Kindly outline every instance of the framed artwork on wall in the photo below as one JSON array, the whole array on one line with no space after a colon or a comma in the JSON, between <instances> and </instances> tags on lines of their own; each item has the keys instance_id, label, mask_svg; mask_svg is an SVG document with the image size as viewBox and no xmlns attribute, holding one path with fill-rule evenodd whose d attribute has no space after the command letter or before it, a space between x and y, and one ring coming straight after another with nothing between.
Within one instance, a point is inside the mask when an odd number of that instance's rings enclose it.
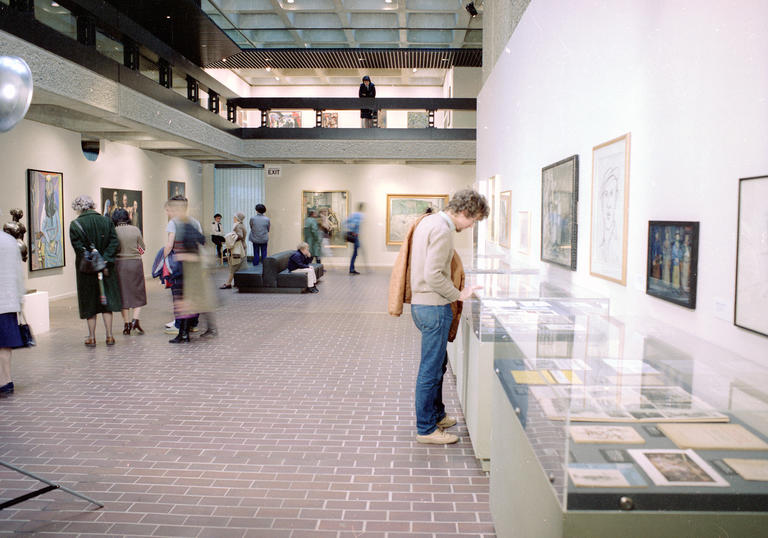
<instances>
[{"instance_id":1,"label":"framed artwork on wall","mask_svg":"<svg viewBox=\"0 0 768 538\"><path fill-rule=\"evenodd\" d=\"M387 216L386 245L401 245L411 224L429 209L436 213L443 210L447 206L450 196L446 194L435 195L409 194L387 194Z\"/></svg>"},{"instance_id":2,"label":"framed artwork on wall","mask_svg":"<svg viewBox=\"0 0 768 538\"><path fill-rule=\"evenodd\" d=\"M576 271L577 261L577 217L579 164L578 155L574 155L542 169L542 185L541 250L540 257L542 261L554 263Z\"/></svg>"},{"instance_id":3,"label":"framed artwork on wall","mask_svg":"<svg viewBox=\"0 0 768 538\"><path fill-rule=\"evenodd\" d=\"M305 218L309 215L310 210L317 210L319 227L328 232L331 248L346 248L347 244L344 238L343 226L349 215L349 191L302 191L301 229Z\"/></svg>"},{"instance_id":4,"label":"framed artwork on wall","mask_svg":"<svg viewBox=\"0 0 768 538\"><path fill-rule=\"evenodd\" d=\"M268 126L271 128L300 128L302 124L302 115L301 111L270 111L268 115Z\"/></svg>"},{"instance_id":5,"label":"framed artwork on wall","mask_svg":"<svg viewBox=\"0 0 768 538\"><path fill-rule=\"evenodd\" d=\"M511 195L511 191L501 191L499 198L499 245L503 247L510 248L511 240L511 233L512 219L511 204L512 200Z\"/></svg>"},{"instance_id":6,"label":"framed artwork on wall","mask_svg":"<svg viewBox=\"0 0 768 538\"><path fill-rule=\"evenodd\" d=\"M734 325L768 337L768 316L765 309L768 304L768 176L759 176L739 179L739 188L735 303L734 308Z\"/></svg>"},{"instance_id":7,"label":"framed artwork on wall","mask_svg":"<svg viewBox=\"0 0 768 538\"><path fill-rule=\"evenodd\" d=\"M64 230L63 209L63 173L55 172L27 169L28 199L28 212L29 262L30 271L44 270L65 266Z\"/></svg>"},{"instance_id":8,"label":"framed artwork on wall","mask_svg":"<svg viewBox=\"0 0 768 538\"><path fill-rule=\"evenodd\" d=\"M143 202L142 191L114 188L100 188L101 200L101 206L103 209L103 215L111 218L116 209L124 209L128 212L132 224L136 226L143 232Z\"/></svg>"},{"instance_id":9,"label":"framed artwork on wall","mask_svg":"<svg viewBox=\"0 0 768 538\"><path fill-rule=\"evenodd\" d=\"M527 211L518 211L518 251L523 254L530 255L530 213Z\"/></svg>"},{"instance_id":10,"label":"framed artwork on wall","mask_svg":"<svg viewBox=\"0 0 768 538\"><path fill-rule=\"evenodd\" d=\"M180 195L186 197L186 187L185 182L175 181L169 180L167 185L168 191L168 199L176 195Z\"/></svg>"},{"instance_id":11,"label":"framed artwork on wall","mask_svg":"<svg viewBox=\"0 0 768 538\"><path fill-rule=\"evenodd\" d=\"M338 119L339 115L338 112L323 112L322 117L321 124L323 128L338 128Z\"/></svg>"},{"instance_id":12,"label":"framed artwork on wall","mask_svg":"<svg viewBox=\"0 0 768 538\"><path fill-rule=\"evenodd\" d=\"M695 310L696 302L699 222L654 221L650 221L648 235L647 280L646 293L650 295Z\"/></svg>"},{"instance_id":13,"label":"framed artwork on wall","mask_svg":"<svg viewBox=\"0 0 768 538\"><path fill-rule=\"evenodd\" d=\"M590 275L603 278L626 286L626 265L627 243L630 148L630 132L619 137L594 147L593 156L591 212Z\"/></svg>"},{"instance_id":14,"label":"framed artwork on wall","mask_svg":"<svg viewBox=\"0 0 768 538\"><path fill-rule=\"evenodd\" d=\"M429 120L427 112L415 111L408 111L407 114L407 128L429 128Z\"/></svg>"}]
</instances>

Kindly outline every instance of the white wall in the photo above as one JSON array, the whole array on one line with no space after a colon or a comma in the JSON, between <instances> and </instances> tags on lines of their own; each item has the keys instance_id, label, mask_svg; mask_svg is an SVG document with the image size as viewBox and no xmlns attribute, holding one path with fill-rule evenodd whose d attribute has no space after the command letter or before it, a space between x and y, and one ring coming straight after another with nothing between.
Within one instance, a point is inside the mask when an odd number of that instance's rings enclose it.
<instances>
[{"instance_id":1,"label":"white wall","mask_svg":"<svg viewBox=\"0 0 768 538\"><path fill-rule=\"evenodd\" d=\"M114 187L143 191L143 224L147 253L144 257L145 274L150 274L153 256L164 243L167 219L162 205L167 198L167 180L185 181L192 215L199 217L202 207L201 175L198 163L145 151L123 144L104 142L98 159L93 162L86 160L80 148L81 139L80 134L30 121L23 120L8 132L0 134L0 161L3 165L1 210L0 222L8 222L11 208L21 208L25 211L23 221L29 230L28 220L26 174L28 169L62 172L66 267L32 272L27 271L27 287L45 291L53 298L75 292L74 253L69 242L69 224L76 216L70 205L74 198L82 194L88 194L100 205L100 187ZM29 231L24 240L29 244Z\"/></svg>"},{"instance_id":2,"label":"white wall","mask_svg":"<svg viewBox=\"0 0 768 538\"><path fill-rule=\"evenodd\" d=\"M768 174L768 99L768 31L768 3L761 0L746 0L736 3L714 1L613 0L561 2L553 0L533 0L482 89L478 103L478 178L500 174L499 190L512 189L513 215L520 210L531 210L531 259L538 259L539 241L541 168L573 154L580 155L578 269L575 274L544 263L553 276L571 278L596 291L610 295L612 312L648 315L728 347L749 358L768 363L768 339L737 328L732 324L735 277L738 178ZM627 287L589 276L590 189L593 146L628 132L632 134L629 207ZM692 311L644 294L648 220L687 220L700 222L697 309Z\"/></svg>"},{"instance_id":3,"label":"white wall","mask_svg":"<svg viewBox=\"0 0 768 538\"><path fill-rule=\"evenodd\" d=\"M281 165L282 178L266 178L266 198L267 214L272 220L269 247L269 254L294 248L302 237L303 219L301 215L302 190L348 190L350 195L350 212L355 211L359 202L366 203L365 218L361 234L361 242L366 252L368 263L372 265L391 266L400 247L386 245L386 194L452 194L462 188L470 187L474 181L474 166L444 165L398 165L382 164L360 165L309 165ZM462 253L471 250L471 233L465 232L457 235L455 245ZM346 264L351 253L351 248L337 249L340 255L322 262L332 264Z\"/></svg>"}]
</instances>

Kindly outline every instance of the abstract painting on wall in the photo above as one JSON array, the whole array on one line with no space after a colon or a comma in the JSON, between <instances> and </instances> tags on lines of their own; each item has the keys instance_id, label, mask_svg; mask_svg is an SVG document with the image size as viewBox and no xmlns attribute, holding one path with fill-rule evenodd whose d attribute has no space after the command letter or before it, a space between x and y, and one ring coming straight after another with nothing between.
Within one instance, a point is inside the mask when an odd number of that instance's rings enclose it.
<instances>
[{"instance_id":1,"label":"abstract painting on wall","mask_svg":"<svg viewBox=\"0 0 768 538\"><path fill-rule=\"evenodd\" d=\"M577 217L579 164L578 155L574 155L542 169L541 260L564 266L576 271L577 263Z\"/></svg>"},{"instance_id":2,"label":"abstract painting on wall","mask_svg":"<svg viewBox=\"0 0 768 538\"><path fill-rule=\"evenodd\" d=\"M63 206L63 174L59 172L52 172L28 169L27 174L28 183L29 255L30 270L35 271L65 266Z\"/></svg>"},{"instance_id":3,"label":"abstract painting on wall","mask_svg":"<svg viewBox=\"0 0 768 538\"><path fill-rule=\"evenodd\" d=\"M648 237L647 280L646 290L648 294L688 308L695 309L696 304L699 222L650 221Z\"/></svg>"}]
</instances>

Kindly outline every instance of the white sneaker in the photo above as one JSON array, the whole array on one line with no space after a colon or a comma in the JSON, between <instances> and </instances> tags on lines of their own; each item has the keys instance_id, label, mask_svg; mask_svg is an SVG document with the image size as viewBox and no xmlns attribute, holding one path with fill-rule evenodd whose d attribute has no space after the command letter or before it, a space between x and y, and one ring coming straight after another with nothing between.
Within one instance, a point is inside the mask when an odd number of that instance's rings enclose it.
<instances>
[{"instance_id":1,"label":"white sneaker","mask_svg":"<svg viewBox=\"0 0 768 538\"><path fill-rule=\"evenodd\" d=\"M175 320L174 320L165 324L165 328L174 328L175 326Z\"/></svg>"},{"instance_id":2,"label":"white sneaker","mask_svg":"<svg viewBox=\"0 0 768 538\"><path fill-rule=\"evenodd\" d=\"M437 429L430 434L426 435L417 435L416 438L417 442L425 444L450 444L455 443L459 440L458 436L448 433L438 427Z\"/></svg>"}]
</instances>

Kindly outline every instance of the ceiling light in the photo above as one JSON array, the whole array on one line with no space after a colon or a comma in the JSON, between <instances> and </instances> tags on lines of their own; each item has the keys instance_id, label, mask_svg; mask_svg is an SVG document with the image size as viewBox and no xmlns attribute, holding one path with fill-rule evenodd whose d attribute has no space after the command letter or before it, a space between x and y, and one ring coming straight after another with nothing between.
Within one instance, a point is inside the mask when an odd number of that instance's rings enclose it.
<instances>
[{"instance_id":1,"label":"ceiling light","mask_svg":"<svg viewBox=\"0 0 768 538\"><path fill-rule=\"evenodd\" d=\"M52 2L51 3L51 7L60 7L60 3L59 5L58 3L54 1Z\"/></svg>"},{"instance_id":2,"label":"ceiling light","mask_svg":"<svg viewBox=\"0 0 768 538\"><path fill-rule=\"evenodd\" d=\"M267 72L270 72L272 68L269 66L267 66L266 69Z\"/></svg>"},{"instance_id":3,"label":"ceiling light","mask_svg":"<svg viewBox=\"0 0 768 538\"><path fill-rule=\"evenodd\" d=\"M276 76L274 77L276 81L279 81L280 79L281 78Z\"/></svg>"},{"instance_id":4,"label":"ceiling light","mask_svg":"<svg viewBox=\"0 0 768 538\"><path fill-rule=\"evenodd\" d=\"M385 3L391 4L392 2L392 0L385 0Z\"/></svg>"},{"instance_id":5,"label":"ceiling light","mask_svg":"<svg viewBox=\"0 0 768 538\"><path fill-rule=\"evenodd\" d=\"M227 62L227 59L226 58L222 58L222 62Z\"/></svg>"},{"instance_id":6,"label":"ceiling light","mask_svg":"<svg viewBox=\"0 0 768 538\"><path fill-rule=\"evenodd\" d=\"M294 0L287 0L287 3L292 4L294 3Z\"/></svg>"},{"instance_id":7,"label":"ceiling light","mask_svg":"<svg viewBox=\"0 0 768 538\"><path fill-rule=\"evenodd\" d=\"M449 61L448 58L442 58L441 61L445 62Z\"/></svg>"},{"instance_id":8,"label":"ceiling light","mask_svg":"<svg viewBox=\"0 0 768 538\"><path fill-rule=\"evenodd\" d=\"M166 15L165 19L166 18L167 19L171 19L171 15Z\"/></svg>"},{"instance_id":9,"label":"ceiling light","mask_svg":"<svg viewBox=\"0 0 768 538\"><path fill-rule=\"evenodd\" d=\"M365 61L365 58L359 57L358 60L361 61Z\"/></svg>"},{"instance_id":10,"label":"ceiling light","mask_svg":"<svg viewBox=\"0 0 768 538\"><path fill-rule=\"evenodd\" d=\"M417 68L413 68L412 71L414 73L416 73L418 69Z\"/></svg>"}]
</instances>

